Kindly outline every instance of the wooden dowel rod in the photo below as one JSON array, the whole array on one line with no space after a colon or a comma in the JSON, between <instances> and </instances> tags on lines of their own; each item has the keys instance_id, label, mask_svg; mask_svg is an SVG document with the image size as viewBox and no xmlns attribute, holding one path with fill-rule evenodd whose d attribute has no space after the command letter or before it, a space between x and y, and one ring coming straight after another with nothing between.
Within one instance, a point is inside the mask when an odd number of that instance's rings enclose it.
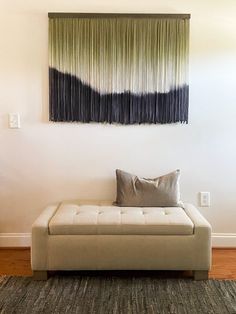
<instances>
[{"instance_id":1,"label":"wooden dowel rod","mask_svg":"<svg viewBox=\"0 0 236 314\"><path fill-rule=\"evenodd\" d=\"M153 14L133 13L75 13L49 12L48 15L49 18L164 18L185 19L190 19L191 15L189 14L164 14L166 13L158 14Z\"/></svg>"}]
</instances>

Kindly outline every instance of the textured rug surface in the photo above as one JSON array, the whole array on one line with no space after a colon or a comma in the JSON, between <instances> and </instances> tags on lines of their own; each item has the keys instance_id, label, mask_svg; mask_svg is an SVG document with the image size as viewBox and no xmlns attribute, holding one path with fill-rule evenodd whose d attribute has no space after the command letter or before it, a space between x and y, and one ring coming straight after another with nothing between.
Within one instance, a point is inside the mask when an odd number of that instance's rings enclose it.
<instances>
[{"instance_id":1,"label":"textured rug surface","mask_svg":"<svg viewBox=\"0 0 236 314\"><path fill-rule=\"evenodd\" d=\"M34 281L29 277L0 277L0 313L67 313L90 314L94 313L105 314L126 314L131 313L138 314L147 313L154 314L176 313L181 314L188 313L192 314L197 313L212 313L217 314L232 313L236 313L236 281L217 280L201 281L194 281L190 279L161 279L154 276L145 275L137 276L130 275L122 276L112 274L108 275L96 274L98 275L67 275L53 276L47 281Z\"/></svg>"}]
</instances>

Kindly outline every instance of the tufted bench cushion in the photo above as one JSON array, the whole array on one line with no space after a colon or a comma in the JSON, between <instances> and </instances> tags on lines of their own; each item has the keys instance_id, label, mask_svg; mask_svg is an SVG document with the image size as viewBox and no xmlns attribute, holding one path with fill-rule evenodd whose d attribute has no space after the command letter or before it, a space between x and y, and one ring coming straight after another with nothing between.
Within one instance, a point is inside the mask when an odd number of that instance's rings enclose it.
<instances>
[{"instance_id":1,"label":"tufted bench cushion","mask_svg":"<svg viewBox=\"0 0 236 314\"><path fill-rule=\"evenodd\" d=\"M194 231L194 224L186 213L184 209L180 207L121 207L115 206L108 202L98 202L93 204L80 203L65 203L60 204L54 215L51 219L49 225L49 233L52 235L103 235L140 235L144 234L149 235L192 235Z\"/></svg>"}]
</instances>

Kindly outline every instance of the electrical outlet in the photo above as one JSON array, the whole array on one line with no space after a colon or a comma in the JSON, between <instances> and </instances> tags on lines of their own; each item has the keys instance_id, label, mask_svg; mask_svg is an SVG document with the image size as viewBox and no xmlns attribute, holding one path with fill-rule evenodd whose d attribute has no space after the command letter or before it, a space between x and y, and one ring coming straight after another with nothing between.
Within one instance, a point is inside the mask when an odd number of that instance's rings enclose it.
<instances>
[{"instance_id":1,"label":"electrical outlet","mask_svg":"<svg viewBox=\"0 0 236 314\"><path fill-rule=\"evenodd\" d=\"M9 114L9 128L13 128L17 129L20 128L20 115L17 113L11 113L13 114Z\"/></svg>"},{"instance_id":2,"label":"electrical outlet","mask_svg":"<svg viewBox=\"0 0 236 314\"><path fill-rule=\"evenodd\" d=\"M210 205L210 192L200 192L200 206L203 207L209 207Z\"/></svg>"}]
</instances>

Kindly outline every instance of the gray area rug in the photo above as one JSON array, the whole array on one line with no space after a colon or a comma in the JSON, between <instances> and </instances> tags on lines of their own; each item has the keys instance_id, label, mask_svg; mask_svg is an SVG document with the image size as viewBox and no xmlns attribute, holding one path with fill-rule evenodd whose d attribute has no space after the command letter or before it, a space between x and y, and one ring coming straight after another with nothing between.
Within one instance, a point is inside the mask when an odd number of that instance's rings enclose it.
<instances>
[{"instance_id":1,"label":"gray area rug","mask_svg":"<svg viewBox=\"0 0 236 314\"><path fill-rule=\"evenodd\" d=\"M0 313L76 313L80 314L95 313L103 314L154 313L176 313L181 314L188 313L192 314L197 313L212 313L217 314L232 313L236 313L236 281L217 280L201 281L194 281L191 279L164 279L151 275L145 274L137 276L130 273L125 275L107 274L98 274L92 275L80 274L53 276L47 281L34 281L29 277L0 277Z\"/></svg>"}]
</instances>

